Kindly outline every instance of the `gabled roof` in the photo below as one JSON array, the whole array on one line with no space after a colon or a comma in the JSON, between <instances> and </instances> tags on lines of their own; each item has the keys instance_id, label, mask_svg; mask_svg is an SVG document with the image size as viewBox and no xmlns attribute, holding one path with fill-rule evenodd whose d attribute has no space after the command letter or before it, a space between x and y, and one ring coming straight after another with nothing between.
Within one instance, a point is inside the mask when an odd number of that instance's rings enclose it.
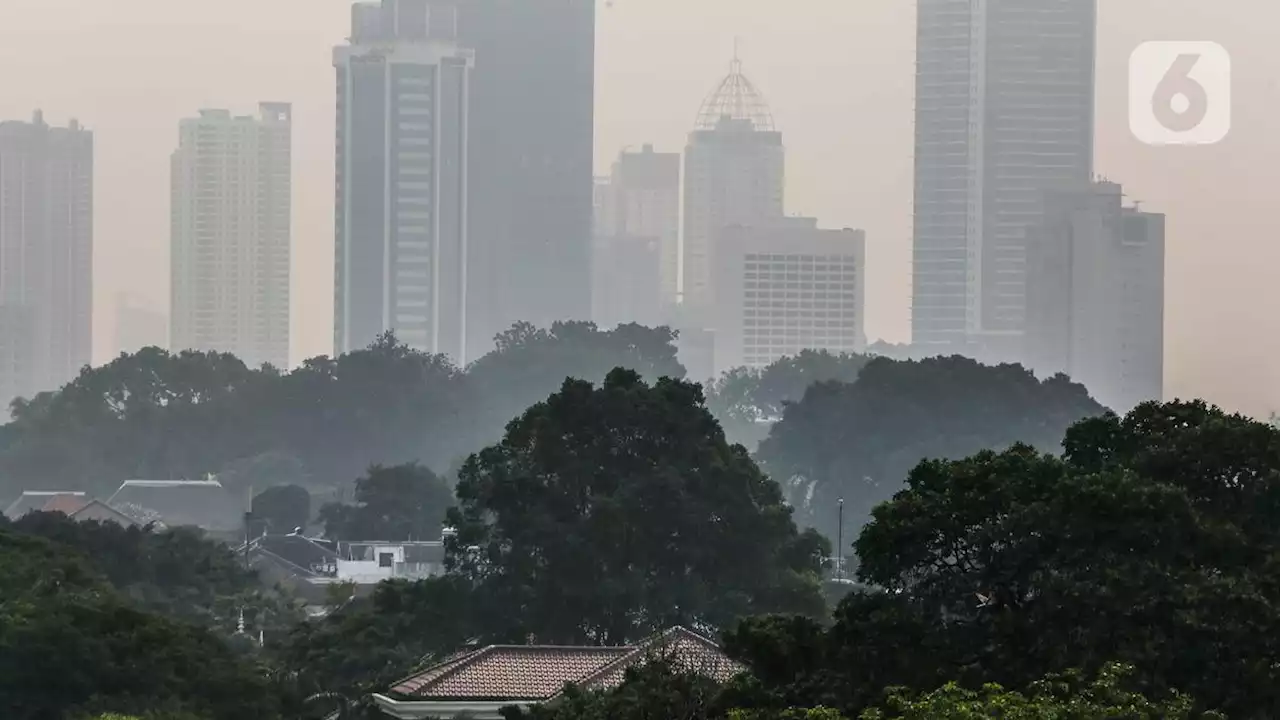
<instances>
[{"instance_id":1,"label":"gabled roof","mask_svg":"<svg viewBox=\"0 0 1280 720\"><path fill-rule=\"evenodd\" d=\"M96 510L105 515L107 519L111 519L123 526L128 527L139 525L133 518L100 500L91 499L69 514L72 519L79 520L86 518L90 513Z\"/></svg>"},{"instance_id":2,"label":"gabled roof","mask_svg":"<svg viewBox=\"0 0 1280 720\"><path fill-rule=\"evenodd\" d=\"M69 516L84 508L89 503L83 495L73 495L61 494L52 497L40 508L41 512L60 512Z\"/></svg>"},{"instance_id":3,"label":"gabled roof","mask_svg":"<svg viewBox=\"0 0 1280 720\"><path fill-rule=\"evenodd\" d=\"M243 507L217 480L150 480L134 479L124 481L106 503L121 509L143 522L158 520L168 527L188 525L210 530L240 528L243 521Z\"/></svg>"},{"instance_id":4,"label":"gabled roof","mask_svg":"<svg viewBox=\"0 0 1280 720\"><path fill-rule=\"evenodd\" d=\"M12 520L16 520L28 513L42 511L56 499L61 497L78 498L83 501L85 493L80 491L24 491L4 512L5 516Z\"/></svg>"},{"instance_id":5,"label":"gabled roof","mask_svg":"<svg viewBox=\"0 0 1280 720\"><path fill-rule=\"evenodd\" d=\"M744 667L725 656L715 642L683 627L676 627L636 645L607 647L527 645L495 645L456 654L396 684L390 694L415 701L478 701L543 702L557 697L568 683L586 689L607 689L621 684L628 668L660 655L668 658L679 667L723 681L743 671Z\"/></svg>"}]
</instances>

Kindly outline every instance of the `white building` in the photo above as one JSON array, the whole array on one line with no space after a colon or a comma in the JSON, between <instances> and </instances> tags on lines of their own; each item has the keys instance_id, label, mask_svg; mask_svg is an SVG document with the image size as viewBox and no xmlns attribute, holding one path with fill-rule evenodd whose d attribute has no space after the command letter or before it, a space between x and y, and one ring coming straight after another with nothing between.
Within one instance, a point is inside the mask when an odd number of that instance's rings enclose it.
<instances>
[{"instance_id":1,"label":"white building","mask_svg":"<svg viewBox=\"0 0 1280 720\"><path fill-rule=\"evenodd\" d=\"M67 127L50 127L38 110L31 122L0 121L0 416L6 417L10 400L54 389L74 378L91 357L94 135L72 120Z\"/></svg>"},{"instance_id":2,"label":"white building","mask_svg":"<svg viewBox=\"0 0 1280 720\"><path fill-rule=\"evenodd\" d=\"M1086 183L1091 175L1093 149L1096 0L918 0L915 148L913 343L943 352L960 350L985 360L1018 359L1025 319L1027 230L1037 221L1042 195L1047 189Z\"/></svg>"},{"instance_id":3,"label":"white building","mask_svg":"<svg viewBox=\"0 0 1280 720\"><path fill-rule=\"evenodd\" d=\"M806 349L825 350L835 353L864 351L865 235L861 230L822 230L813 218L787 218L755 227L734 226L723 232L715 250L715 322L713 328L717 374L738 366L762 368L784 356L793 356Z\"/></svg>"},{"instance_id":4,"label":"white building","mask_svg":"<svg viewBox=\"0 0 1280 720\"><path fill-rule=\"evenodd\" d=\"M685 155L682 296L692 323L713 315L708 305L714 294L711 284L714 243L720 232L733 225L751 226L784 217L784 152L781 133L776 130L766 103L756 87L742 74L741 63L735 59L730 73L706 100L700 111L696 128L689 137Z\"/></svg>"},{"instance_id":5,"label":"white building","mask_svg":"<svg viewBox=\"0 0 1280 720\"><path fill-rule=\"evenodd\" d=\"M258 116L233 116L228 110L210 109L180 122L179 147L171 157L171 286L170 345L174 351L191 350L230 352L252 367L267 363L282 369L289 368L291 203L291 106L286 103L260 103Z\"/></svg>"},{"instance_id":6,"label":"white building","mask_svg":"<svg viewBox=\"0 0 1280 720\"><path fill-rule=\"evenodd\" d=\"M1126 412L1141 402L1163 398L1164 243L1165 216L1122 206L1122 187L1116 183L1100 182L1048 194L1043 219L1028 247L1028 309L1026 357L1030 366L1042 376L1061 372L1084 384L1096 399L1118 412Z\"/></svg>"},{"instance_id":7,"label":"white building","mask_svg":"<svg viewBox=\"0 0 1280 720\"><path fill-rule=\"evenodd\" d=\"M337 73L337 177L335 311L335 350L340 353L364 348L385 331L394 331L400 341L423 351L447 354L460 365L466 362L468 242L468 137L469 89L474 53L457 45L458 17L455 7L403 0L385 0L381 3L355 4L350 43L334 49L333 60Z\"/></svg>"}]
</instances>

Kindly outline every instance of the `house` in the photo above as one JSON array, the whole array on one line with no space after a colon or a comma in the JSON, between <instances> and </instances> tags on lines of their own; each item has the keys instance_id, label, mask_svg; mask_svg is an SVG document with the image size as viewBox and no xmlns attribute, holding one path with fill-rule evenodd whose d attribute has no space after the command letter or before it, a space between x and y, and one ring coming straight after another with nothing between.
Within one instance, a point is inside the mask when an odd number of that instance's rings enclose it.
<instances>
[{"instance_id":1,"label":"house","mask_svg":"<svg viewBox=\"0 0 1280 720\"><path fill-rule=\"evenodd\" d=\"M312 610L313 614L319 614L328 600L330 587L343 584L353 584L357 595L365 595L379 582L392 579L418 580L444 574L444 547L442 541L361 541L357 542L337 541L291 534L287 535L264 535L236 548L236 554L247 556L248 560L264 579L284 585L295 591Z\"/></svg>"},{"instance_id":2,"label":"house","mask_svg":"<svg viewBox=\"0 0 1280 720\"><path fill-rule=\"evenodd\" d=\"M87 498L83 492L51 492L27 491L4 512L6 516L13 521L30 512L60 512L77 521L114 522L125 527L133 527L140 524L136 520L100 500Z\"/></svg>"},{"instance_id":3,"label":"house","mask_svg":"<svg viewBox=\"0 0 1280 720\"><path fill-rule=\"evenodd\" d=\"M554 701L569 683L586 690L610 689L621 684L627 669L659 656L667 659L680 668L705 675L719 681L727 681L746 668L726 656L715 642L684 627L674 627L641 643L629 646L599 647L497 645L460 652L397 683L384 694L374 694L373 699L384 715L401 720L471 718L478 720L499 720L501 707L534 705Z\"/></svg>"},{"instance_id":4,"label":"house","mask_svg":"<svg viewBox=\"0 0 1280 720\"><path fill-rule=\"evenodd\" d=\"M139 522L148 523L154 522L164 527L192 526L211 531L242 529L245 507L215 479L197 480L151 480L134 479L124 481L112 496L106 500L107 504L129 515Z\"/></svg>"}]
</instances>

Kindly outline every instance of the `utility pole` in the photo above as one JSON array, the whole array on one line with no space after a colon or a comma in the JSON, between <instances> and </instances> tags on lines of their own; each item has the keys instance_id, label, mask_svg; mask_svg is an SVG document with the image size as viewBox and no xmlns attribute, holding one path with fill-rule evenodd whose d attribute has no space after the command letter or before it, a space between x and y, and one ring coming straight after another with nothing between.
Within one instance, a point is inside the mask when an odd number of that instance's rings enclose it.
<instances>
[{"instance_id":1,"label":"utility pole","mask_svg":"<svg viewBox=\"0 0 1280 720\"><path fill-rule=\"evenodd\" d=\"M838 499L838 537L836 553L836 575L837 579L843 579L843 513L844 501L842 497Z\"/></svg>"}]
</instances>

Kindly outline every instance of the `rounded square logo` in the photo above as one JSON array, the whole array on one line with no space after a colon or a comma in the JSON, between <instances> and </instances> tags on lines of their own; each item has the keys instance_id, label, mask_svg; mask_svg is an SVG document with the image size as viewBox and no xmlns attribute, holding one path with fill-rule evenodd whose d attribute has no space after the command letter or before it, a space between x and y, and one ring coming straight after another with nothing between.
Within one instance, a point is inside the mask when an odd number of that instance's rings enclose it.
<instances>
[{"instance_id":1,"label":"rounded square logo","mask_svg":"<svg viewBox=\"0 0 1280 720\"><path fill-rule=\"evenodd\" d=\"M1231 62L1229 54L1220 44L1207 41L1153 41L1140 44L1131 55L1129 66L1129 123L1132 134L1140 141L1152 145L1201 145L1217 143L1227 136L1231 123Z\"/></svg>"}]
</instances>

